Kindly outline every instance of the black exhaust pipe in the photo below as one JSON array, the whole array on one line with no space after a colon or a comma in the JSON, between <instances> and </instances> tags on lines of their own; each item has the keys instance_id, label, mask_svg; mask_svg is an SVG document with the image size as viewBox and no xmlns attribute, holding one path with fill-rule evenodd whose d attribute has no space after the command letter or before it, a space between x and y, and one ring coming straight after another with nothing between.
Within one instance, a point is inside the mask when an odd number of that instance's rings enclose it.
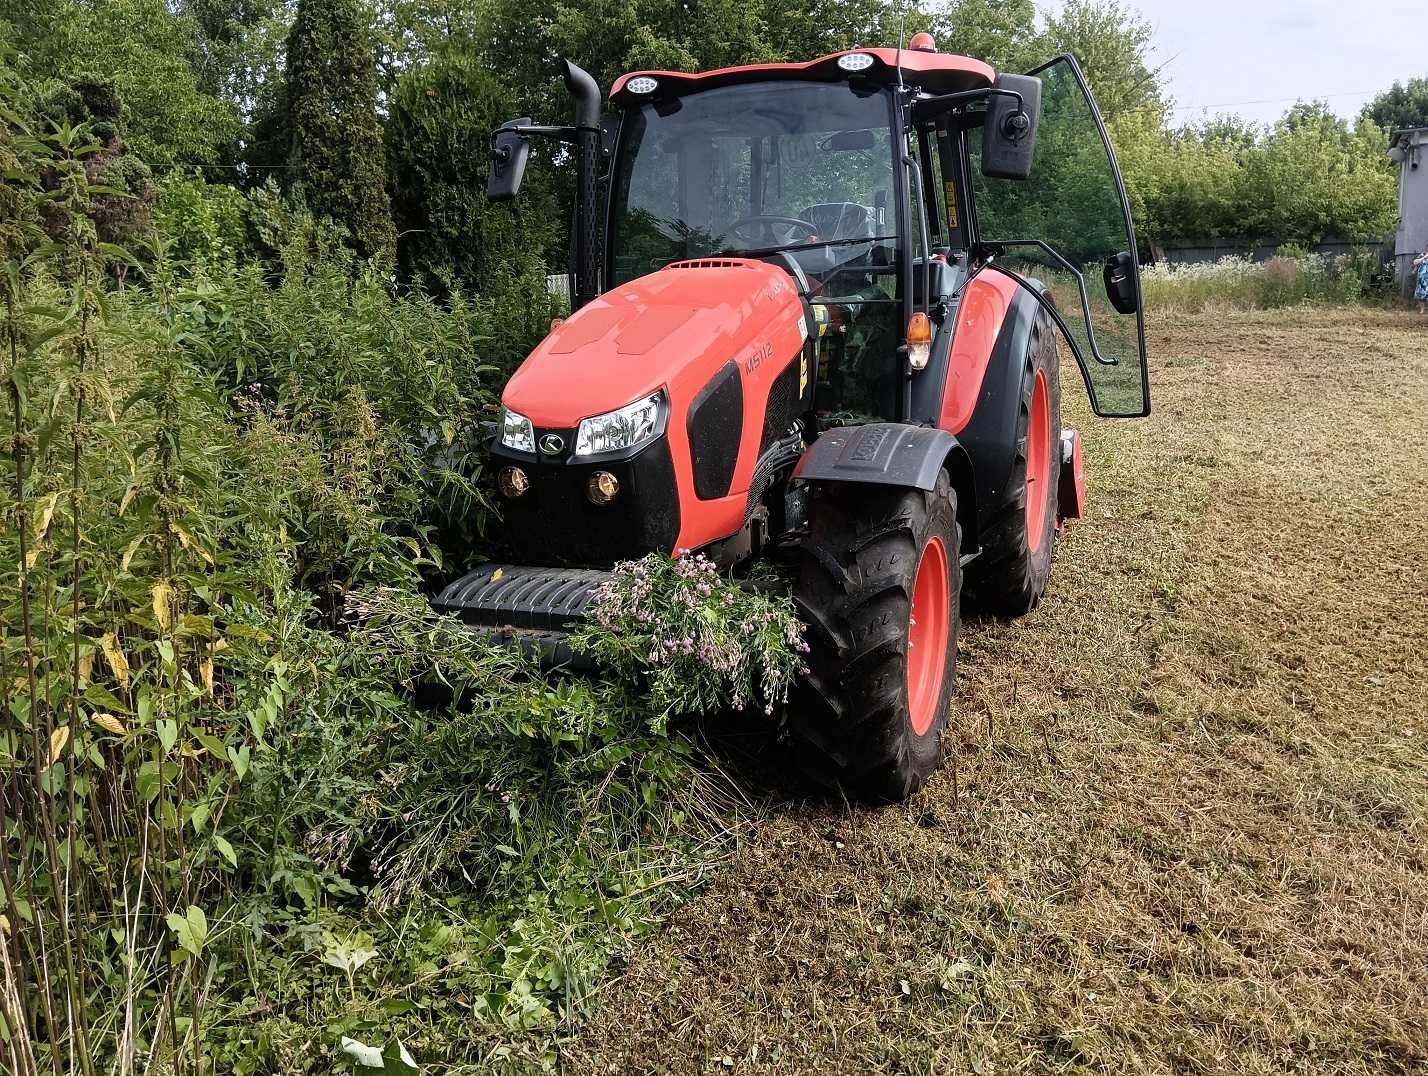
<instances>
[{"instance_id":1,"label":"black exhaust pipe","mask_svg":"<svg viewBox=\"0 0 1428 1076\"><path fill-rule=\"evenodd\" d=\"M572 307L578 309L598 296L600 289L600 265L597 211L597 187L599 164L602 149L600 89L591 75L568 60L564 60L564 80L568 92L575 102L576 151L578 172L573 250L575 285L572 291Z\"/></svg>"}]
</instances>

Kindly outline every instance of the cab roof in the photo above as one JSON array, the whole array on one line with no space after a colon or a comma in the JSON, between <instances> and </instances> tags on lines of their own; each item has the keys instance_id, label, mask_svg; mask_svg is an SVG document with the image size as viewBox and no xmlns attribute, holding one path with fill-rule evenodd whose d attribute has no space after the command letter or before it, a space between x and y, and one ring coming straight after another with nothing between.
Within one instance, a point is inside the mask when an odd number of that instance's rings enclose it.
<instances>
[{"instance_id":1,"label":"cab roof","mask_svg":"<svg viewBox=\"0 0 1428 1076\"><path fill-rule=\"evenodd\" d=\"M847 50L799 63L773 63L731 67L696 73L651 70L633 71L620 76L611 87L610 100L623 104L645 99L644 95L631 94L627 88L632 79L643 76L655 79L659 85L653 96L672 91L679 95L719 86L779 80L838 81L854 77L896 84L899 65L904 83L932 94L951 93L991 86L996 76L995 70L986 63L966 56L905 48L868 48ZM838 67L838 58L850 54L866 54L874 57L874 63L864 70L851 74Z\"/></svg>"}]
</instances>

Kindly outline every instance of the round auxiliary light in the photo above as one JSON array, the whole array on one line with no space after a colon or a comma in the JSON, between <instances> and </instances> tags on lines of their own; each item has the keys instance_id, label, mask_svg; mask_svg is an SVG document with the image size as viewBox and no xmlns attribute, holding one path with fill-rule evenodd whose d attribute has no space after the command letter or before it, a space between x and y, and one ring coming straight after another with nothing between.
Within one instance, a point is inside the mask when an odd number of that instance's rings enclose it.
<instances>
[{"instance_id":1,"label":"round auxiliary light","mask_svg":"<svg viewBox=\"0 0 1428 1076\"><path fill-rule=\"evenodd\" d=\"M513 499L523 496L530 489L530 479L524 470L518 467L506 467L499 472L498 479L498 484L502 494L508 498Z\"/></svg>"},{"instance_id":2,"label":"round auxiliary light","mask_svg":"<svg viewBox=\"0 0 1428 1076\"><path fill-rule=\"evenodd\" d=\"M658 86L658 82L655 78L648 76L638 76L628 81L626 88L630 93L638 95L647 95L653 92Z\"/></svg>"},{"instance_id":3,"label":"round auxiliary light","mask_svg":"<svg viewBox=\"0 0 1428 1076\"><path fill-rule=\"evenodd\" d=\"M596 471L589 479L587 483L587 497L593 503L599 505L608 504L614 500L619 491L619 482L614 475L606 471Z\"/></svg>"},{"instance_id":4,"label":"round auxiliary light","mask_svg":"<svg viewBox=\"0 0 1428 1076\"><path fill-rule=\"evenodd\" d=\"M842 70L850 73L864 71L873 65L875 57L867 53L848 53L838 57L837 66Z\"/></svg>"}]
</instances>

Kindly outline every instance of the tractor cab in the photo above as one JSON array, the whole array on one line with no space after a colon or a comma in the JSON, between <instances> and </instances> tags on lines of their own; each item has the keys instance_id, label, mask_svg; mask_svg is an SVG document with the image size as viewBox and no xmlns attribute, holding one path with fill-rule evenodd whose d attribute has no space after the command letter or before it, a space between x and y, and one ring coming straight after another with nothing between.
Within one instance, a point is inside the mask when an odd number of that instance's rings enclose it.
<instances>
[{"instance_id":1,"label":"tractor cab","mask_svg":"<svg viewBox=\"0 0 1428 1076\"><path fill-rule=\"evenodd\" d=\"M1086 495L1079 434L1060 425L1061 344L1070 352L1097 414L1131 417L1149 412L1136 245L1124 188L1105 129L1076 62L1066 55L1026 75L999 73L976 59L940 53L924 33L905 48L860 48L806 61L695 72L637 71L616 80L605 108L593 78L568 61L563 76L576 108L573 125L552 127L515 119L494 133L489 198L515 197L535 138L566 142L577 175L571 250L571 316L557 323L505 385L489 466L508 561L483 565L447 586L435 603L472 624L562 656L562 631L580 619L615 563L650 554L702 553L731 573L768 561L808 619L809 669L785 721L809 773L854 795L899 800L935 769L954 678L958 619L963 602L998 615L1022 615L1042 600L1063 525L1081 515Z\"/></svg>"},{"instance_id":2,"label":"tractor cab","mask_svg":"<svg viewBox=\"0 0 1428 1076\"><path fill-rule=\"evenodd\" d=\"M1074 58L1062 56L1027 75L998 74L981 60L937 52L931 36L922 32L904 49L874 48L829 55L810 62L756 65L697 73L646 71L625 74L610 89L611 114L599 116L597 100L580 102L601 137L591 139L592 177L572 255L572 306L676 262L715 257L765 258L788 269L814 310L820 341L817 411L836 423L856 418L917 419L917 355L908 351L908 330L941 334L968 278L988 268L1036 285L1080 367L1096 413L1129 418L1149 411L1134 234L1121 180L1098 112ZM513 196L520 173L501 165L519 152L522 169L531 134L579 140L581 128L534 128L515 120L498 132L490 195ZM573 67L566 80L578 99L594 91L587 75Z\"/></svg>"}]
</instances>

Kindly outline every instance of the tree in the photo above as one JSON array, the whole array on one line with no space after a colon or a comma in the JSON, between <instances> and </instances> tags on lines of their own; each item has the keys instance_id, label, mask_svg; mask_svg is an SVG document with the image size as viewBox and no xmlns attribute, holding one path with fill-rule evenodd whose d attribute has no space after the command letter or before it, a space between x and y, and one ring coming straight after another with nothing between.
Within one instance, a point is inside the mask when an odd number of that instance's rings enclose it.
<instances>
[{"instance_id":1,"label":"tree","mask_svg":"<svg viewBox=\"0 0 1428 1076\"><path fill-rule=\"evenodd\" d=\"M489 132L512 115L511 92L495 80L486 64L469 52L457 51L406 71L394 86L386 133L394 213L401 235L398 247L398 268L402 278L444 297L456 291L474 292L512 314L514 322L503 340L494 341L490 349L499 361L522 357L503 353L507 346L538 338L546 329L552 312L545 279L545 257L562 218L546 171L533 158L519 200L493 206L484 196L490 157Z\"/></svg>"},{"instance_id":2,"label":"tree","mask_svg":"<svg viewBox=\"0 0 1428 1076\"><path fill-rule=\"evenodd\" d=\"M42 129L58 130L71 128L83 133L86 149L84 169L89 187L88 214L95 226L97 240L122 246L147 228L157 193L150 168L141 158L130 153L124 138L125 108L113 81L83 74L67 84L56 84L34 104L35 117ZM47 223L57 239L65 228L65 217L58 207L51 204ZM46 189L55 190L59 183L59 175L48 171L41 180Z\"/></svg>"},{"instance_id":3,"label":"tree","mask_svg":"<svg viewBox=\"0 0 1428 1076\"><path fill-rule=\"evenodd\" d=\"M1076 56L1094 93L1101 112L1109 119L1128 111L1149 112L1162 119L1168 106L1160 78L1160 70L1150 58L1153 35L1149 22L1117 0L1068 0L1058 13L1049 17L1041 45L1047 55L1067 51Z\"/></svg>"},{"instance_id":4,"label":"tree","mask_svg":"<svg viewBox=\"0 0 1428 1076\"><path fill-rule=\"evenodd\" d=\"M288 121L292 137L292 160L305 200L316 215L335 220L346 227L353 247L360 255L389 262L395 250L395 234L385 180L383 141L377 115L377 74L372 11L360 0L300 0L288 39L287 88Z\"/></svg>"},{"instance_id":5,"label":"tree","mask_svg":"<svg viewBox=\"0 0 1428 1076\"><path fill-rule=\"evenodd\" d=\"M1375 97L1363 110L1362 115L1389 131L1405 128L1428 126L1428 77L1411 79L1405 84L1395 82L1392 87Z\"/></svg>"},{"instance_id":6,"label":"tree","mask_svg":"<svg viewBox=\"0 0 1428 1076\"><path fill-rule=\"evenodd\" d=\"M201 85L194 68L198 38L195 21L171 10L164 0L106 0L102 3L78 3L59 0L12 0L0 25L0 45L8 38L20 73L31 92L43 95L85 73L112 84L124 102L128 143L133 153L153 164L208 162L237 129L237 114L232 105Z\"/></svg>"},{"instance_id":7,"label":"tree","mask_svg":"<svg viewBox=\"0 0 1428 1076\"><path fill-rule=\"evenodd\" d=\"M1036 25L1036 9L1032 0L955 0L938 12L934 20L934 35L940 48L982 59L1000 70L1023 71L1048 58L1040 45Z\"/></svg>"}]
</instances>

